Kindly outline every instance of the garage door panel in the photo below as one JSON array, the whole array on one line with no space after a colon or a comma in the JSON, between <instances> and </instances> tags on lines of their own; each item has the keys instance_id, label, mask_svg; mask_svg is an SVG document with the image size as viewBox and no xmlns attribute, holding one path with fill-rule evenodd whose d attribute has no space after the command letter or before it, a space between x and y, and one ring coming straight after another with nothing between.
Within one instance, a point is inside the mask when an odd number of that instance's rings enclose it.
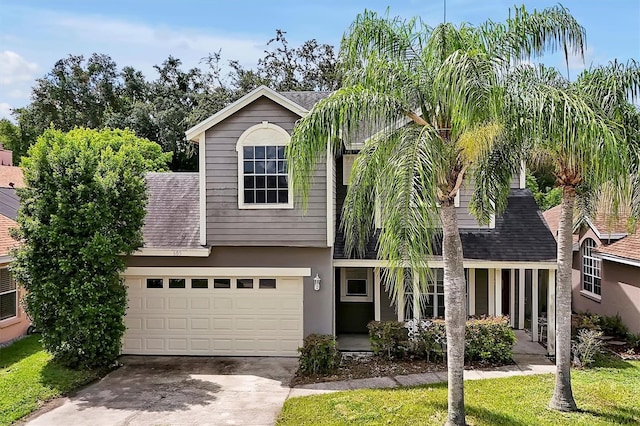
<instances>
[{"instance_id":1,"label":"garage door panel","mask_svg":"<svg viewBox=\"0 0 640 426\"><path fill-rule=\"evenodd\" d=\"M129 305L125 322L127 329L123 342L123 354L171 354L262 356L297 356L297 348L302 344L302 278L276 278L276 289L262 289L258 288L259 278L254 279L255 287L251 289L237 289L232 279L232 289L217 289L210 287L206 289L189 289L190 277L186 276L187 287L183 289L168 289L166 276L163 288L146 288L146 277L127 277Z\"/></svg>"}]
</instances>

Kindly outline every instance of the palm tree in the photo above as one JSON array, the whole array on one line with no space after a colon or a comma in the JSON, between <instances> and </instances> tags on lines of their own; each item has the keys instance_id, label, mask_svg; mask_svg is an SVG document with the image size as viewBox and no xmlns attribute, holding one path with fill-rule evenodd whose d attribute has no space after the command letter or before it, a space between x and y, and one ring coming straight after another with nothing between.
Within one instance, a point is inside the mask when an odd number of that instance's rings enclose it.
<instances>
[{"instance_id":1,"label":"palm tree","mask_svg":"<svg viewBox=\"0 0 640 426\"><path fill-rule=\"evenodd\" d=\"M375 135L366 141L354 166L342 216L347 251L362 254L366 242L375 229L374 206L378 204L382 223L378 245L378 257L388 260L388 280L394 300L401 290L406 266L424 282L429 272L427 261L432 256L435 243L441 245L444 262L445 314L447 342L448 381L448 424L465 425L463 379L466 306L462 248L454 205L454 197L465 180L473 180L475 189L470 208L480 222L487 223L493 213L505 209L510 179L519 164L518 146L511 139L513 126L504 118L510 116L503 78L515 61L562 47L564 52L583 53L584 30L564 8L559 6L531 14L521 7L504 23L488 22L479 26L442 24L432 29L417 19L408 20L393 19L368 11L358 16L343 38L340 54L344 86L319 103L295 127L287 153L294 191L307 199L312 171L328 152L340 154L343 141L359 135Z\"/></svg>"},{"instance_id":2,"label":"palm tree","mask_svg":"<svg viewBox=\"0 0 640 426\"><path fill-rule=\"evenodd\" d=\"M631 149L638 136L637 110L628 102L640 95L640 69L635 61L622 64L615 61L607 65L585 70L573 83L563 79L555 69L523 67L510 74L518 92L529 94L521 99L519 110L528 110L527 117L521 119L523 134L531 136L532 159L551 166L556 178L556 186L562 189L561 212L558 230L558 273L556 297L556 385L549 407L563 411L575 411L577 407L572 393L570 372L571 358L571 331L572 233L576 206L581 215L590 215L606 191L607 212L615 215L623 204L635 204L633 215L638 215L637 157ZM629 195L636 190L635 201Z\"/></svg>"}]
</instances>

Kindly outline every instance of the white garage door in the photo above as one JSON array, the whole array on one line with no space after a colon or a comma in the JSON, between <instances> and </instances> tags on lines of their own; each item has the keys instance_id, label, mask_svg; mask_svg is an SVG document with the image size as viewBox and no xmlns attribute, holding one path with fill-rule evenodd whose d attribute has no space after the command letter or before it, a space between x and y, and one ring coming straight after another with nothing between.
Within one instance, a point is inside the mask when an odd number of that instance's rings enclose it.
<instances>
[{"instance_id":1,"label":"white garage door","mask_svg":"<svg viewBox=\"0 0 640 426\"><path fill-rule=\"evenodd\" d=\"M149 274L142 276L125 275L129 304L125 321L127 328L123 343L123 354L270 356L296 356L303 337L303 277L261 276L183 276L175 273L171 275Z\"/></svg>"}]
</instances>

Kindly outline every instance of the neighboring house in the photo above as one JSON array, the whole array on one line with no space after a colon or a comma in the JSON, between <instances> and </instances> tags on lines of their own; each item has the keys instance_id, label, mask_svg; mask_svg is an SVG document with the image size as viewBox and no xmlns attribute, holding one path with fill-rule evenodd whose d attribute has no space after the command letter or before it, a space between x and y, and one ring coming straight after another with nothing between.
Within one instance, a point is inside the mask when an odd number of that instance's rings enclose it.
<instances>
[{"instance_id":1,"label":"neighboring house","mask_svg":"<svg viewBox=\"0 0 640 426\"><path fill-rule=\"evenodd\" d=\"M441 255L431 260L435 279L427 294L419 294L419 283L407 283L400 293L398 305L391 304L384 280L385 261L376 259L374 238L364 259L345 257L343 236L338 230L350 169L361 143L345 140L345 155L324 159L315 169L306 212L290 191L284 151L296 122L329 93L317 92L276 92L262 86L187 131L187 139L199 144L199 173L148 174L150 198L144 231L145 246L128 259L124 277L130 295L122 353L137 354L295 356L304 336L313 333L367 333L366 324L372 320L442 317L444 308ZM554 324L556 244L524 183L524 175L514 178L506 212L482 227L467 211L472 189L464 186L456 198L468 281L468 311L470 315L511 315L514 328L531 328L534 340L538 338L540 318L546 316ZM553 326L547 331L553 342Z\"/></svg>"},{"instance_id":2,"label":"neighboring house","mask_svg":"<svg viewBox=\"0 0 640 426\"><path fill-rule=\"evenodd\" d=\"M574 312L589 312L609 316L619 315L632 332L640 334L640 233L628 234L627 217L622 216L617 219L606 220L603 215L596 215L595 219L580 220L574 230L572 289L572 307ZM543 213L553 234L557 235L560 205Z\"/></svg>"},{"instance_id":3,"label":"neighboring house","mask_svg":"<svg viewBox=\"0 0 640 426\"><path fill-rule=\"evenodd\" d=\"M10 250L19 244L9 234L9 229L17 227L16 219L19 202L16 192L15 187L23 187L21 168L16 167L0 165L0 344L5 343L23 335L30 325L30 321L21 307L20 301L22 294L22 288L17 285L9 269L11 261Z\"/></svg>"}]
</instances>

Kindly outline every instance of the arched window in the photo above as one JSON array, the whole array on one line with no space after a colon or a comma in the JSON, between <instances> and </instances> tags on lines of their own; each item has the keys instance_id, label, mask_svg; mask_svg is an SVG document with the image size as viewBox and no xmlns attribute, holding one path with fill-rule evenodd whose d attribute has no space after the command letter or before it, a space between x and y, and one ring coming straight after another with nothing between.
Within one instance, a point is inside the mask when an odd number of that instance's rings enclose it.
<instances>
[{"instance_id":1,"label":"arched window","mask_svg":"<svg viewBox=\"0 0 640 426\"><path fill-rule=\"evenodd\" d=\"M590 238L586 238L582 244L582 290L589 293L599 296L601 295L601 260L599 256L592 251L597 247L595 241Z\"/></svg>"},{"instance_id":2,"label":"arched window","mask_svg":"<svg viewBox=\"0 0 640 426\"><path fill-rule=\"evenodd\" d=\"M238 155L238 205L240 209L280 209L293 208L293 197L289 187L289 179L284 151L291 138L285 129L265 121L247 129L238 140L236 148Z\"/></svg>"}]
</instances>

